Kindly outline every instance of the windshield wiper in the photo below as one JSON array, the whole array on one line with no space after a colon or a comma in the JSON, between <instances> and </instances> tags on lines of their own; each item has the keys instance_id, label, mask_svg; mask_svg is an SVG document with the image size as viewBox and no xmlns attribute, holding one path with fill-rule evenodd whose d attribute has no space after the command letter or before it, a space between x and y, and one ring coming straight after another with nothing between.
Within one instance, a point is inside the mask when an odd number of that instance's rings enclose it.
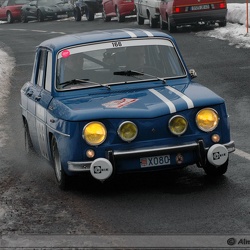
<instances>
[{"instance_id":1,"label":"windshield wiper","mask_svg":"<svg viewBox=\"0 0 250 250\"><path fill-rule=\"evenodd\" d=\"M59 85L63 85L62 88L65 88L66 86L73 85L80 83L89 83L94 84L110 89L110 86L108 85L103 84L90 81L88 80L90 79L74 79L61 83L57 84Z\"/></svg>"},{"instance_id":2,"label":"windshield wiper","mask_svg":"<svg viewBox=\"0 0 250 250\"><path fill-rule=\"evenodd\" d=\"M140 72L132 70L128 70L124 71L119 71L113 72L114 75L118 75L133 76L140 75L144 75L144 73L142 72Z\"/></svg>"},{"instance_id":3,"label":"windshield wiper","mask_svg":"<svg viewBox=\"0 0 250 250\"><path fill-rule=\"evenodd\" d=\"M162 78L152 75L142 72L131 70L127 70L123 71L119 71L113 72L114 75L129 76L140 76L140 75L142 76L143 75L155 78L158 80L162 81L163 84L167 84L166 80L163 78Z\"/></svg>"}]
</instances>

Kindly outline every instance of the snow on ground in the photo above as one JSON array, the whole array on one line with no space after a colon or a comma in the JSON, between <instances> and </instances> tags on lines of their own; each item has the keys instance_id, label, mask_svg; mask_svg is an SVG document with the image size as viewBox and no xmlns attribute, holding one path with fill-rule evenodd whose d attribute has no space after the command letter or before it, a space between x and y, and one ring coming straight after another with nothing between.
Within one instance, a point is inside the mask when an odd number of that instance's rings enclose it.
<instances>
[{"instance_id":1,"label":"snow on ground","mask_svg":"<svg viewBox=\"0 0 250 250\"><path fill-rule=\"evenodd\" d=\"M250 48L250 27L247 33L246 22L247 18L246 17L246 4L235 4L231 3L233 4L228 4L228 11L227 18L228 22L226 27L219 27L209 31L205 31L197 33L198 36L205 36L212 37L223 40L228 40L230 45L236 46L238 48ZM249 16L250 14L250 5L249 3L248 10ZM249 17L249 27L250 25L250 15Z\"/></svg>"},{"instance_id":2,"label":"snow on ground","mask_svg":"<svg viewBox=\"0 0 250 250\"><path fill-rule=\"evenodd\" d=\"M215 29L207 31L198 32L197 36L209 37L213 37L217 39L228 40L230 45L236 46L238 48L250 48L250 27L249 29L249 33L247 33L246 22L246 4L233 3L228 5L228 11L227 18L228 22L226 27L216 27ZM6 99L9 95L10 83L10 77L14 68L15 62L14 58L12 58L4 51L0 49L0 119L5 114L6 110ZM6 137L4 131L3 125L0 123L0 148L3 147ZM0 25L4 22L0 21ZM249 11L250 14L250 7L248 7Z\"/></svg>"},{"instance_id":3,"label":"snow on ground","mask_svg":"<svg viewBox=\"0 0 250 250\"><path fill-rule=\"evenodd\" d=\"M1 50L0 51L0 120L2 120L2 118L6 111L6 99L7 99L9 95L10 85L11 87L10 79L12 72L13 67L14 69L15 63L14 58L9 56L5 51ZM7 140L6 136L6 133L4 132L4 128L2 123L0 123L0 148L5 144L3 143Z\"/></svg>"}]
</instances>

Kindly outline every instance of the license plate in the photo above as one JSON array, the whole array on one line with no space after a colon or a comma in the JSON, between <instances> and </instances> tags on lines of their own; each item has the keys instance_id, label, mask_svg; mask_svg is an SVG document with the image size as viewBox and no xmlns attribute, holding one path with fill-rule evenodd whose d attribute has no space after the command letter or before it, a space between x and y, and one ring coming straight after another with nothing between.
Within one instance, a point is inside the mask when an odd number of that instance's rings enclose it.
<instances>
[{"instance_id":1,"label":"license plate","mask_svg":"<svg viewBox=\"0 0 250 250\"><path fill-rule=\"evenodd\" d=\"M67 18L67 15L65 14L63 15L57 15L57 18Z\"/></svg>"},{"instance_id":2,"label":"license plate","mask_svg":"<svg viewBox=\"0 0 250 250\"><path fill-rule=\"evenodd\" d=\"M150 157L140 158L140 162L141 168L148 167L161 166L166 165L170 165L170 155L163 155L161 156L154 156Z\"/></svg>"},{"instance_id":3,"label":"license plate","mask_svg":"<svg viewBox=\"0 0 250 250\"><path fill-rule=\"evenodd\" d=\"M205 10L210 9L210 6L208 5L201 5L199 6L192 6L191 9L192 11L199 10Z\"/></svg>"}]
</instances>

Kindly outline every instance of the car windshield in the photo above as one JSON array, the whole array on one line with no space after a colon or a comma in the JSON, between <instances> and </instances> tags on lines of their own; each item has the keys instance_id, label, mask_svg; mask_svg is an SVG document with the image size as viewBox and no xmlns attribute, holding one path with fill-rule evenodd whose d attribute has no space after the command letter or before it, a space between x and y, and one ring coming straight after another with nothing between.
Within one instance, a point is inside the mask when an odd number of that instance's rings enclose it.
<instances>
[{"instance_id":1,"label":"car windshield","mask_svg":"<svg viewBox=\"0 0 250 250\"><path fill-rule=\"evenodd\" d=\"M166 79L182 77L186 75L186 72L178 54L174 46L169 40L161 39L147 39L149 40L135 41L111 42L107 43L70 48L66 48L59 52L57 62L57 89L64 90L89 87L95 87L99 85L108 85L125 83L139 81L146 81L152 79Z\"/></svg>"}]
</instances>

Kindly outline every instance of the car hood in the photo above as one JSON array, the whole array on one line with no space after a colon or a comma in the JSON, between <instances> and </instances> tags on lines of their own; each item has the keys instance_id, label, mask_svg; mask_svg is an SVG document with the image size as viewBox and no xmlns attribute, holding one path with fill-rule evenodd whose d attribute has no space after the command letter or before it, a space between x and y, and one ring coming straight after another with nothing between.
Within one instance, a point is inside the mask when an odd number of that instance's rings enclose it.
<instances>
[{"instance_id":1,"label":"car hood","mask_svg":"<svg viewBox=\"0 0 250 250\"><path fill-rule=\"evenodd\" d=\"M107 94L98 94L81 97L76 97L68 99L53 99L50 105L50 110L53 110L54 116L62 119L75 121L80 120L88 120L108 118L152 118L194 108L216 105L224 103L224 100L216 94L207 88L195 83L187 84L172 86L163 86L155 88L151 88L126 91L117 91L107 90Z\"/></svg>"}]
</instances>

